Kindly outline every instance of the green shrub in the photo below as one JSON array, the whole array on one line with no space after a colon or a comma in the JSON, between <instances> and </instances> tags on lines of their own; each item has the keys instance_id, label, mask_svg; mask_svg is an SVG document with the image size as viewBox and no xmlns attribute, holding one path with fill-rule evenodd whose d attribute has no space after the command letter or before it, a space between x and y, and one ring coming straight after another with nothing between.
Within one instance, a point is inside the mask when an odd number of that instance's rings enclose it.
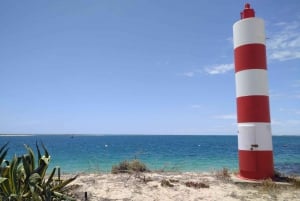
<instances>
[{"instance_id":1,"label":"green shrub","mask_svg":"<svg viewBox=\"0 0 300 201\"><path fill-rule=\"evenodd\" d=\"M14 156L10 162L4 160L7 153L8 152L7 143L0 148L0 201L43 201L66 200L76 200L64 194L65 188L69 183L76 179L76 176L71 178L64 181L60 179L60 171L59 171L57 180L53 179L57 168L54 168L51 173L47 179L45 177L49 162L51 158L47 150L42 143L42 147L44 151L44 155L41 154L38 144L36 144L37 153L38 153L37 163L35 163L35 157L34 153L30 147L26 145L25 146L27 153L21 156Z\"/></svg>"},{"instance_id":2,"label":"green shrub","mask_svg":"<svg viewBox=\"0 0 300 201\"><path fill-rule=\"evenodd\" d=\"M121 162L117 165L112 166L112 170L110 171L114 174L123 173L129 173L144 172L148 171L148 170L145 164L141 162L140 161L135 159L135 160L130 161L126 161L126 160Z\"/></svg>"}]
</instances>

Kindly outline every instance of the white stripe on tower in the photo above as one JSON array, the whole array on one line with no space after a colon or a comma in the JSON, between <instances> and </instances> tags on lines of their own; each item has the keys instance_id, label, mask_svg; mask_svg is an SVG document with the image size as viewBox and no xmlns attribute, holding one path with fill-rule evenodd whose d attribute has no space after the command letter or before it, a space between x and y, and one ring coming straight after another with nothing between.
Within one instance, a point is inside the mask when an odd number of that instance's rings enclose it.
<instances>
[{"instance_id":1,"label":"white stripe on tower","mask_svg":"<svg viewBox=\"0 0 300 201\"><path fill-rule=\"evenodd\" d=\"M262 179L274 176L272 138L270 122L267 69L265 39L264 20L255 17L254 10L250 8L250 4L246 4L244 10L241 14L241 19L233 25L233 35L234 49L235 69L236 91L237 102L238 136L239 162L240 176L249 179Z\"/></svg>"}]
</instances>

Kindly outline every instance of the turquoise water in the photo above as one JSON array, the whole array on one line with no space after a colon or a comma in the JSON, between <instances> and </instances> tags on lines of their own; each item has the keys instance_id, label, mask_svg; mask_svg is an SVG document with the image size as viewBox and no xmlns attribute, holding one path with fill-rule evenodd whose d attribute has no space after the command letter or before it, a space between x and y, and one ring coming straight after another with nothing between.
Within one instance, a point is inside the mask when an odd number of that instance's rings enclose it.
<instances>
[{"instance_id":1,"label":"turquoise water","mask_svg":"<svg viewBox=\"0 0 300 201\"><path fill-rule=\"evenodd\" d=\"M232 170L238 170L237 145L237 136L193 136L145 135L138 136L134 135L104 136L100 136L41 135L34 136L0 136L0 146L9 141L9 160L15 154L24 154L26 151L23 144L29 144L35 151L35 142L43 142L47 148L51 156L51 168L59 165L64 173L93 172L110 172L111 166L123 160L128 160L136 158L144 162L151 170L182 171L209 171L219 169L226 167ZM296 174L300 175L300 136L274 136L273 139L275 169L286 174Z\"/></svg>"}]
</instances>

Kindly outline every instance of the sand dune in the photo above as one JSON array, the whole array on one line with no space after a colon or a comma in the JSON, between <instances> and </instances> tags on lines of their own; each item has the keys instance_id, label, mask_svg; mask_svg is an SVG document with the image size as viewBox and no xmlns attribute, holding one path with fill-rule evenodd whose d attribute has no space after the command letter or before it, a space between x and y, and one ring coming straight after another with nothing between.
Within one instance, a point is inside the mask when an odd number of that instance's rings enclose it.
<instances>
[{"instance_id":1,"label":"sand dune","mask_svg":"<svg viewBox=\"0 0 300 201\"><path fill-rule=\"evenodd\" d=\"M293 186L281 185L268 185L254 184L236 183L229 177L223 177L214 173L169 173L163 172L161 173L130 174L83 174L78 177L72 185L74 194L78 200L85 200L85 191L89 201L97 201L120 200L127 201L131 200L138 201L179 201L186 200L188 201L203 200L211 201L216 200L230 201L228 200L252 200L300 200L300 191Z\"/></svg>"}]
</instances>

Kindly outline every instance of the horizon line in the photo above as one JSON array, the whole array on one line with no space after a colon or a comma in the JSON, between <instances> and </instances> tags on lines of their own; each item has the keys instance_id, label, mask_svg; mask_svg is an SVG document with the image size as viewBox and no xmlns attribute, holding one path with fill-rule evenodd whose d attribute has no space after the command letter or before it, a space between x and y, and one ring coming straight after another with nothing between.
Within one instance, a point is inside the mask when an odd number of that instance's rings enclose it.
<instances>
[{"instance_id":1,"label":"horizon line","mask_svg":"<svg viewBox=\"0 0 300 201\"><path fill-rule=\"evenodd\" d=\"M160 133L156 134L152 133L144 133L136 134L138 133L133 134L127 133L121 133L117 134L113 133L100 134L82 133L78 133L74 134L70 133L31 133L24 134L18 133L8 134L0 133L0 137L8 137L21 136L19 137L34 136L58 135L67 136L237 136L237 134L216 134L218 133L212 134L214 133L208 134L201 133L195 134L188 133L184 134L164 134ZM300 134L272 134L272 136L300 136Z\"/></svg>"}]
</instances>

